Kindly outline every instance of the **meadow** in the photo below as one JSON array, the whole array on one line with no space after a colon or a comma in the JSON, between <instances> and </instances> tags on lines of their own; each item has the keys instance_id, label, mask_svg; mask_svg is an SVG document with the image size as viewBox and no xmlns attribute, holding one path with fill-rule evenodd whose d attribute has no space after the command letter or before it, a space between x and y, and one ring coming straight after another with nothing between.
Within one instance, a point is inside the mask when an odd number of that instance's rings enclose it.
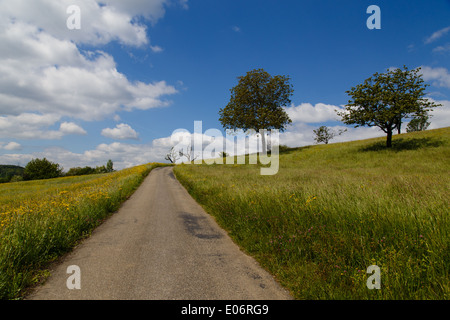
<instances>
[{"instance_id":1,"label":"meadow","mask_svg":"<svg viewBox=\"0 0 450 320\"><path fill-rule=\"evenodd\" d=\"M275 176L260 176L259 165L202 165L184 164L174 167L175 175L188 191L216 220L242 249L251 255L298 299L450 299L449 271L450 261L449 186L450 128L395 135L392 149L385 149L385 138L381 138L290 149L284 148L280 155L280 170ZM366 272L369 265L378 265L381 271L381 289L368 289L366 283L370 275Z\"/></svg>"},{"instance_id":2,"label":"meadow","mask_svg":"<svg viewBox=\"0 0 450 320\"><path fill-rule=\"evenodd\" d=\"M102 174L10 183L0 185L0 299L16 299L22 297L28 287L43 279L48 273L45 266L70 250L82 239L90 234L93 229L101 223L112 213L119 208L120 204L130 196L151 170L161 164L152 163L106 174Z\"/></svg>"}]
</instances>

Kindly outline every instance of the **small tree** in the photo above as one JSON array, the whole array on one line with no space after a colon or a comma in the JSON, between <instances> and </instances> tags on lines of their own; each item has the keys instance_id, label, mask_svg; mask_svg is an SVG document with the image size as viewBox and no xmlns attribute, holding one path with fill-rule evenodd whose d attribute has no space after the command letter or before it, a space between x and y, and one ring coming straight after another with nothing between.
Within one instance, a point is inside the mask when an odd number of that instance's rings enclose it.
<instances>
[{"instance_id":1,"label":"small tree","mask_svg":"<svg viewBox=\"0 0 450 320\"><path fill-rule=\"evenodd\" d=\"M423 131L427 129L430 124L428 121L430 117L428 114L423 114L425 115L414 117L408 124L406 129L407 131L408 132Z\"/></svg>"},{"instance_id":2,"label":"small tree","mask_svg":"<svg viewBox=\"0 0 450 320\"><path fill-rule=\"evenodd\" d=\"M109 173L114 171L113 167L113 163L111 159L110 158L107 162L106 169L107 172Z\"/></svg>"},{"instance_id":3,"label":"small tree","mask_svg":"<svg viewBox=\"0 0 450 320\"><path fill-rule=\"evenodd\" d=\"M174 147L172 147L169 152L169 153L166 154L165 159L166 160L171 162L172 163L176 163L176 162L179 158L179 152L176 151Z\"/></svg>"},{"instance_id":4,"label":"small tree","mask_svg":"<svg viewBox=\"0 0 450 320\"><path fill-rule=\"evenodd\" d=\"M290 98L293 93L292 85L289 82L289 77L280 75L272 76L262 69L257 69L249 72L244 76L238 77L239 83L231 89L231 97L227 106L219 111L220 116L219 120L224 128L234 130L241 129L248 132L251 130L261 133L263 152L266 152L265 134L263 130L277 129L281 131L285 130L287 125L292 122L288 115L282 107L291 104Z\"/></svg>"},{"instance_id":5,"label":"small tree","mask_svg":"<svg viewBox=\"0 0 450 320\"><path fill-rule=\"evenodd\" d=\"M184 152L182 148L179 152L179 156L181 157L185 157L189 163L197 159L198 157L198 155L194 155L193 152L191 144L189 144L186 148L186 152Z\"/></svg>"},{"instance_id":6,"label":"small tree","mask_svg":"<svg viewBox=\"0 0 450 320\"><path fill-rule=\"evenodd\" d=\"M106 169L105 165L101 165L103 166L97 166L95 169L95 174L100 174L107 173L107 167Z\"/></svg>"},{"instance_id":7,"label":"small tree","mask_svg":"<svg viewBox=\"0 0 450 320\"><path fill-rule=\"evenodd\" d=\"M420 68L409 70L405 65L403 69L387 70L387 73L376 73L371 77L365 80L363 84L358 85L347 92L351 98L348 103L344 112L338 113L342 118L342 121L346 124L358 126L377 126L387 134L386 145L389 149L392 145L392 136L395 129L399 130L403 119L422 115L433 108L441 106L424 98L426 85L420 73Z\"/></svg>"},{"instance_id":8,"label":"small tree","mask_svg":"<svg viewBox=\"0 0 450 320\"><path fill-rule=\"evenodd\" d=\"M323 142L326 144L336 136L338 136L347 131L347 129L341 130L337 132L325 126L320 126L317 130L313 130L313 131L315 135L314 139L316 143L320 143Z\"/></svg>"},{"instance_id":9,"label":"small tree","mask_svg":"<svg viewBox=\"0 0 450 320\"><path fill-rule=\"evenodd\" d=\"M62 169L59 164L53 163L45 158L41 159L32 159L26 166L24 172L24 180L32 180L47 179L54 178L62 176Z\"/></svg>"}]
</instances>

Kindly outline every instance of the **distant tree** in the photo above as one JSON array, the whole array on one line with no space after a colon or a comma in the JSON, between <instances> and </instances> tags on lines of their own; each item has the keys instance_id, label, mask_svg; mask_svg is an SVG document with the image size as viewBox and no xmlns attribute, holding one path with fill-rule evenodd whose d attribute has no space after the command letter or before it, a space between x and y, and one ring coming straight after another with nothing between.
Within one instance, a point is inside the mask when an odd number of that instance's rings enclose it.
<instances>
[{"instance_id":1,"label":"distant tree","mask_svg":"<svg viewBox=\"0 0 450 320\"><path fill-rule=\"evenodd\" d=\"M424 114L424 115L414 117L408 124L406 129L407 131L408 132L423 131L427 129L430 124L428 121L430 117L428 114Z\"/></svg>"},{"instance_id":2,"label":"distant tree","mask_svg":"<svg viewBox=\"0 0 450 320\"><path fill-rule=\"evenodd\" d=\"M292 122L288 115L282 107L291 104L290 98L293 93L293 88L289 81L289 77L280 75L272 76L262 69L256 69L248 72L245 76L238 77L239 83L231 89L231 97L229 102L224 108L219 111L220 118L219 119L224 129L236 130L241 129L247 132L251 130L261 133L263 152L266 152L265 136L263 130L277 129L281 131L285 130L287 125Z\"/></svg>"},{"instance_id":3,"label":"distant tree","mask_svg":"<svg viewBox=\"0 0 450 320\"><path fill-rule=\"evenodd\" d=\"M64 175L69 176L76 176L83 175L94 174L96 173L96 169L88 166L84 167L80 167L70 168L66 174Z\"/></svg>"},{"instance_id":4,"label":"distant tree","mask_svg":"<svg viewBox=\"0 0 450 320\"><path fill-rule=\"evenodd\" d=\"M179 158L179 152L176 151L174 147L172 147L168 153L166 155L165 160L170 161L172 163L176 163L176 162Z\"/></svg>"},{"instance_id":5,"label":"distant tree","mask_svg":"<svg viewBox=\"0 0 450 320\"><path fill-rule=\"evenodd\" d=\"M179 152L179 156L181 157L185 157L189 163L195 160L200 156L198 155L194 155L193 150L191 144L190 144L186 147L186 151L185 152L182 148Z\"/></svg>"},{"instance_id":6,"label":"distant tree","mask_svg":"<svg viewBox=\"0 0 450 320\"><path fill-rule=\"evenodd\" d=\"M33 159L25 166L24 173L24 180L32 180L47 179L54 178L62 176L62 169L59 164L51 162L45 158L41 159Z\"/></svg>"},{"instance_id":7,"label":"distant tree","mask_svg":"<svg viewBox=\"0 0 450 320\"><path fill-rule=\"evenodd\" d=\"M113 167L113 163L111 159L110 158L107 162L106 169L107 172L109 173L114 171Z\"/></svg>"},{"instance_id":8,"label":"distant tree","mask_svg":"<svg viewBox=\"0 0 450 320\"><path fill-rule=\"evenodd\" d=\"M315 135L314 139L316 143L320 143L323 142L326 144L336 136L340 135L345 132L347 131L347 129L341 130L337 132L325 126L322 126L317 129L313 131Z\"/></svg>"},{"instance_id":9,"label":"distant tree","mask_svg":"<svg viewBox=\"0 0 450 320\"><path fill-rule=\"evenodd\" d=\"M23 176L21 175L15 175L11 178L10 182L19 182L24 180Z\"/></svg>"},{"instance_id":10,"label":"distant tree","mask_svg":"<svg viewBox=\"0 0 450 320\"><path fill-rule=\"evenodd\" d=\"M348 103L344 112L337 113L342 117L342 121L346 124L358 126L377 126L387 134L386 145L389 149L392 145L392 136L395 129L399 130L403 119L415 116L419 116L441 105L431 102L424 98L426 85L420 73L420 68L409 70L405 65L403 69L388 70L384 73L376 73L371 77L365 80L363 84L360 84L346 92L351 98Z\"/></svg>"},{"instance_id":11,"label":"distant tree","mask_svg":"<svg viewBox=\"0 0 450 320\"><path fill-rule=\"evenodd\" d=\"M108 172L106 167L104 165L102 166L97 166L95 169L95 173L97 174L106 173Z\"/></svg>"}]
</instances>

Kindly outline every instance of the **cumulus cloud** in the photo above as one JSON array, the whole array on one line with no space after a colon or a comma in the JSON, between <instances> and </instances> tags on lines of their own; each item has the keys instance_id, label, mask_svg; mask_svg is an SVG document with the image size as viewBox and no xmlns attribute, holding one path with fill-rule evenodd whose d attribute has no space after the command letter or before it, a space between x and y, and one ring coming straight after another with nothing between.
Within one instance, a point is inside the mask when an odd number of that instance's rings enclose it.
<instances>
[{"instance_id":1,"label":"cumulus cloud","mask_svg":"<svg viewBox=\"0 0 450 320\"><path fill-rule=\"evenodd\" d=\"M316 123L324 122L329 121L339 121L339 117L337 116L336 111L341 111L341 108L337 106L322 103L318 103L314 105L307 103L303 103L297 106L286 107L285 109L289 116L293 122Z\"/></svg>"},{"instance_id":2,"label":"cumulus cloud","mask_svg":"<svg viewBox=\"0 0 450 320\"><path fill-rule=\"evenodd\" d=\"M448 100L439 100L429 99L429 100L434 102L437 104L441 104L441 107L434 108L430 113L431 117L429 121L430 123L429 129L433 129L446 127L450 126L450 101Z\"/></svg>"},{"instance_id":3,"label":"cumulus cloud","mask_svg":"<svg viewBox=\"0 0 450 320\"><path fill-rule=\"evenodd\" d=\"M113 139L120 140L138 139L138 135L136 131L130 126L127 124L122 123L117 125L116 126L116 127L112 129L110 128L106 128L102 130L101 134L106 137Z\"/></svg>"},{"instance_id":4,"label":"cumulus cloud","mask_svg":"<svg viewBox=\"0 0 450 320\"><path fill-rule=\"evenodd\" d=\"M62 116L67 116L87 120L99 120L123 109L130 111L136 108L143 110L158 107L167 106L171 102L161 98L166 95L174 94L178 90L162 81L152 83L130 82L125 75L118 72L113 57L102 51L90 52L82 54L73 43L61 41L50 36L43 34L35 28L21 29L19 34L15 34L12 29L20 29L16 24L10 28L12 34L8 34L8 29L0 33L0 47L10 49L0 49L0 112L4 114L16 114L27 112L56 113ZM10 52L12 47L8 42L14 42L18 39L23 39L20 43L21 50Z\"/></svg>"},{"instance_id":5,"label":"cumulus cloud","mask_svg":"<svg viewBox=\"0 0 450 320\"><path fill-rule=\"evenodd\" d=\"M86 0L79 0L75 2L71 0L48 1L40 0L29 1L25 0L16 0L12 2L3 1L0 5L0 10L3 21L13 20L20 21L29 25L38 26L47 34L51 34L58 39L72 41L78 44L82 43L94 45L106 44L112 41L118 41L126 45L140 46L149 42L145 26L134 19L137 15L142 16L154 23L164 15L164 0L154 0L150 1L138 0L132 1L108 0L104 1ZM81 28L77 32L66 28L66 20L70 17L66 10L70 6L75 4L80 8Z\"/></svg>"},{"instance_id":6,"label":"cumulus cloud","mask_svg":"<svg viewBox=\"0 0 450 320\"><path fill-rule=\"evenodd\" d=\"M61 139L63 136L72 134L83 135L88 133L80 126L72 122L64 122L60 124L59 130L51 130L47 128L55 125L60 120L60 116L53 114L44 114L44 115L32 113L23 113L17 116L11 115L0 117L0 136L18 139L39 139L50 140Z\"/></svg>"},{"instance_id":7,"label":"cumulus cloud","mask_svg":"<svg viewBox=\"0 0 450 320\"><path fill-rule=\"evenodd\" d=\"M48 114L42 115L30 113L24 113L16 116L9 115L0 117L0 136L18 139L49 139L49 140L62 138L63 133L57 130L49 130L45 129L56 123L60 118L59 116L52 114Z\"/></svg>"},{"instance_id":8,"label":"cumulus cloud","mask_svg":"<svg viewBox=\"0 0 450 320\"><path fill-rule=\"evenodd\" d=\"M19 143L15 142L10 142L5 145L0 145L0 150L1 148L10 151L17 150L21 150L22 148L22 147Z\"/></svg>"},{"instance_id":9,"label":"cumulus cloud","mask_svg":"<svg viewBox=\"0 0 450 320\"><path fill-rule=\"evenodd\" d=\"M76 2L81 11L81 30L70 30L66 27L67 7L74 2L70 0L52 1L34 0L0 1L0 115L0 132L5 138L41 139L58 139L67 134L85 134L84 130L73 122L62 123L59 130L48 130L48 127L54 125L63 117L92 121L102 120L121 111L143 110L168 106L171 102L165 97L177 93L177 89L163 81L148 83L130 80L116 69L116 63L111 55L95 48L115 40L124 45L137 46L149 43L146 26L140 23L141 19L147 19L155 24L164 14L165 0L102 1L88 0L80 0ZM83 51L80 44L90 44L92 49ZM161 47L152 46L156 52Z\"/></svg>"},{"instance_id":10,"label":"cumulus cloud","mask_svg":"<svg viewBox=\"0 0 450 320\"><path fill-rule=\"evenodd\" d=\"M446 68L440 67L434 68L426 66L421 66L421 72L425 81L432 81L432 85L439 87L450 88L450 72Z\"/></svg>"},{"instance_id":11,"label":"cumulus cloud","mask_svg":"<svg viewBox=\"0 0 450 320\"><path fill-rule=\"evenodd\" d=\"M76 124L72 122L64 122L60 124L60 129L59 131L64 134L69 134L86 135L87 133L83 128Z\"/></svg>"}]
</instances>

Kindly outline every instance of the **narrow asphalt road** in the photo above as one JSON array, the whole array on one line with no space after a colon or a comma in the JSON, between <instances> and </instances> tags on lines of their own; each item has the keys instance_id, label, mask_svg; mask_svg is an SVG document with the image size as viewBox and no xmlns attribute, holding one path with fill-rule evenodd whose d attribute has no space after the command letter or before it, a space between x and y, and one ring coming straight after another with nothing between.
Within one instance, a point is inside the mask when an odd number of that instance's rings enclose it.
<instances>
[{"instance_id":1,"label":"narrow asphalt road","mask_svg":"<svg viewBox=\"0 0 450 320\"><path fill-rule=\"evenodd\" d=\"M85 240L51 270L51 275L44 284L34 289L26 299L103 299L140 300L145 299L174 300L222 299L227 300L291 299L289 293L278 285L272 276L262 269L254 259L243 253L217 224L192 198L175 178L171 166L153 170L134 194L119 210L93 232L91 236ZM68 272L68 266L79 266L80 289L67 289L67 279L76 273Z\"/></svg>"}]
</instances>

